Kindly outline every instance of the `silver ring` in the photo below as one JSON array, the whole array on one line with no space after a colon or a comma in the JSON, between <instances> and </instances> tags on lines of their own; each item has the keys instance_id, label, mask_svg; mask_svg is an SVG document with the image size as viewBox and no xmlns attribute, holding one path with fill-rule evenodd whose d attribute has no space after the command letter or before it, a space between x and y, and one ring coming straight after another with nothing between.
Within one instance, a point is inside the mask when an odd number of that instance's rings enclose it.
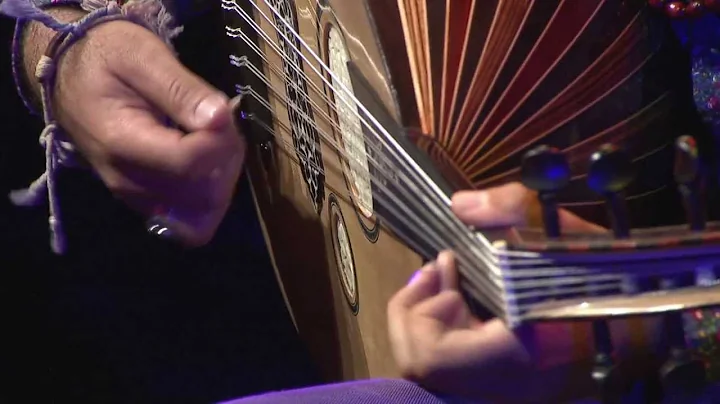
<instances>
[{"instance_id":1,"label":"silver ring","mask_svg":"<svg viewBox=\"0 0 720 404\"><path fill-rule=\"evenodd\" d=\"M155 215L146 221L146 229L148 233L161 239L166 240L172 240L176 237L171 227L168 222L168 220L161 216Z\"/></svg>"}]
</instances>

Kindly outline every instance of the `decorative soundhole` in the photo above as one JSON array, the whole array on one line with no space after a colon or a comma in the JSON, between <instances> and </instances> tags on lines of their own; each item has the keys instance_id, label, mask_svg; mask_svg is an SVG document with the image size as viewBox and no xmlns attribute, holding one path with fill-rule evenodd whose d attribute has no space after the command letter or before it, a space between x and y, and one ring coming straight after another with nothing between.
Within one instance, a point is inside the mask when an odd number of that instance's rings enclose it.
<instances>
[{"instance_id":1,"label":"decorative soundhole","mask_svg":"<svg viewBox=\"0 0 720 404\"><path fill-rule=\"evenodd\" d=\"M331 194L329 199L330 203L330 222L332 227L333 245L338 274L344 294L353 314L357 314L359 308L358 301L357 277L353 254L349 236L346 227L344 219L339 205L335 196Z\"/></svg>"},{"instance_id":2,"label":"decorative soundhole","mask_svg":"<svg viewBox=\"0 0 720 404\"><path fill-rule=\"evenodd\" d=\"M273 12L274 23L277 27L277 37L283 60L282 64L285 75L285 88L287 96L288 115L291 126L293 143L299 162L304 180L307 186L311 200L317 212L321 211L325 193L325 176L320 141L309 96L307 79L304 73L304 65L302 57L299 51L302 49L298 39L295 35L298 31L298 23L294 12L295 8L293 3L289 0L270 0L269 3L278 11L284 22Z\"/></svg>"},{"instance_id":3,"label":"decorative soundhole","mask_svg":"<svg viewBox=\"0 0 720 404\"><path fill-rule=\"evenodd\" d=\"M348 95L342 88L340 82L347 90L352 91L352 84L347 65L350 58L340 31L332 24L328 31L328 66L336 77L332 77L334 105L340 134L341 146L346 156L345 172L352 197L357 207L365 217L371 218L373 214L373 200L368 159L361 122L356 108Z\"/></svg>"}]
</instances>

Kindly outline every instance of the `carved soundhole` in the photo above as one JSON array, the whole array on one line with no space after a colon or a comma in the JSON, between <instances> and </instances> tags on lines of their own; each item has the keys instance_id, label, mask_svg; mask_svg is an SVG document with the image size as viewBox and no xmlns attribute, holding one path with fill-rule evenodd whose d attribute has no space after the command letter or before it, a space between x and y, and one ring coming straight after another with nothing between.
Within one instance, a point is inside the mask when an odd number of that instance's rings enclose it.
<instances>
[{"instance_id":1,"label":"carved soundhole","mask_svg":"<svg viewBox=\"0 0 720 404\"><path fill-rule=\"evenodd\" d=\"M356 269L350 239L340 207L335 196L331 194L330 199L330 221L332 228L333 243L338 275L345 297L353 313L357 314L359 306Z\"/></svg>"},{"instance_id":2,"label":"carved soundhole","mask_svg":"<svg viewBox=\"0 0 720 404\"><path fill-rule=\"evenodd\" d=\"M361 122L356 108L347 93L341 87L340 82L347 90L352 91L352 84L347 65L350 58L341 35L337 28L331 26L328 31L328 66L335 76L331 78L334 90L334 102L343 150L346 156L347 163L345 169L351 194L356 205L360 211L365 217L370 218L373 214L373 200L368 159Z\"/></svg>"},{"instance_id":3,"label":"carved soundhole","mask_svg":"<svg viewBox=\"0 0 720 404\"><path fill-rule=\"evenodd\" d=\"M298 51L302 50L299 40L292 31L298 32L297 20L294 12L295 8L290 0L269 0L270 5L275 8L282 17L282 21L277 15L273 13L274 23L277 27L277 37L283 60L283 70L285 74L285 86L289 119L291 126L293 143L311 200L317 212L321 211L325 193L325 176L320 141L309 96L307 79L304 73L304 65L302 57Z\"/></svg>"}]
</instances>

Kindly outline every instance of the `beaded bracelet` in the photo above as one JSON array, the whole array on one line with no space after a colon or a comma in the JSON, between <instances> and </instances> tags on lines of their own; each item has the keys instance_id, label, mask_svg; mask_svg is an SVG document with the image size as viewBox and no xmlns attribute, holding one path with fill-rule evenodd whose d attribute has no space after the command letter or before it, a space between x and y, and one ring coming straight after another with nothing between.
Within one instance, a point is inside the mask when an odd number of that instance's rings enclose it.
<instances>
[{"instance_id":1,"label":"beaded bracelet","mask_svg":"<svg viewBox=\"0 0 720 404\"><path fill-rule=\"evenodd\" d=\"M41 101L45 126L40 136L40 144L45 149L46 171L26 189L11 192L10 199L14 204L22 206L35 206L43 202L43 194L46 194L49 205L49 222L52 250L60 255L67 249L61 222L56 190L56 171L59 166L72 164L74 148L62 131L54 117L52 104L56 75L56 63L68 49L84 36L90 29L106 22L124 20L138 24L154 32L169 45L172 38L182 30L173 26L172 17L158 0L132 0L121 6L114 0L101 4L96 0L91 5L83 4L90 13L75 22L63 23L44 12L29 0L5 0L0 6L1 13L20 19L37 21L57 32L38 63L35 74L41 85ZM19 41L21 36L16 30L15 41ZM21 67L16 65L16 75ZM15 43L13 48L20 48Z\"/></svg>"}]
</instances>

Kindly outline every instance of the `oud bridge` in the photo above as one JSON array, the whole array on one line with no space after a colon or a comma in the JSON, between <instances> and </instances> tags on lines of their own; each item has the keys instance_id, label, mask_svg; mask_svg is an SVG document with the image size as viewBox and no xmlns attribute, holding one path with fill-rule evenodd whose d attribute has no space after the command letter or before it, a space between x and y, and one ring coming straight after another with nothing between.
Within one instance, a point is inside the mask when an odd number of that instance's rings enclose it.
<instances>
[{"instance_id":1,"label":"oud bridge","mask_svg":"<svg viewBox=\"0 0 720 404\"><path fill-rule=\"evenodd\" d=\"M612 227L606 231L580 232L562 231L557 195L571 180L571 171L565 156L554 147L540 146L525 154L521 168L522 180L525 186L537 192L543 221L541 230L517 228L483 231L493 248L494 256L489 273L494 274L490 280L502 290L508 323L516 325L525 322L560 321L590 321L593 326L596 356L593 375L607 402L618 402L626 391L614 357L615 347L608 322L618 318L642 316L661 318L666 335L664 362L652 376L668 402L690 402L707 388L706 364L689 348L685 313L691 310L720 307L720 223L706 221L702 172L695 139L683 135L675 143L674 179L685 206L687 225L632 230L624 193L636 176L631 158L621 149L609 144L603 145L591 156L587 176L587 186L603 197Z\"/></svg>"}]
</instances>

